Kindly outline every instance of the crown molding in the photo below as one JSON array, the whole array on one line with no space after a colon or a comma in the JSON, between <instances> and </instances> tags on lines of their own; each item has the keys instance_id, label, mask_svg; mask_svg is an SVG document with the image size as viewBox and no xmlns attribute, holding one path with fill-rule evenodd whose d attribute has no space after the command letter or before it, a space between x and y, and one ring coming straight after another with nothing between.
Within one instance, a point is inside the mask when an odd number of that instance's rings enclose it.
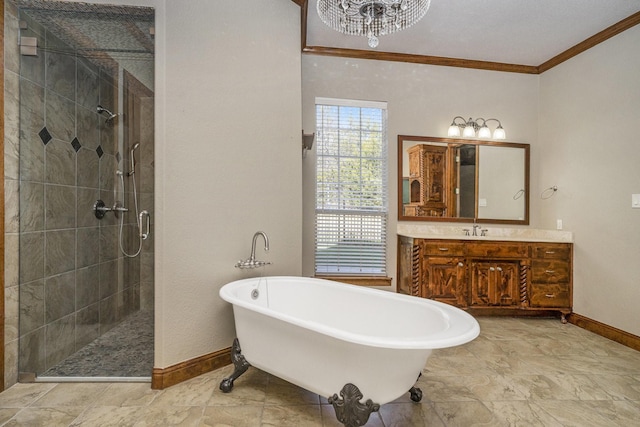
<instances>
[{"instance_id":1,"label":"crown molding","mask_svg":"<svg viewBox=\"0 0 640 427\"><path fill-rule=\"evenodd\" d=\"M433 56L377 51L349 49L318 46L305 46L302 53L326 56L345 57L361 59L367 59L411 63L478 69L496 71L532 74L538 74L538 68L534 66L462 59Z\"/></svg>"},{"instance_id":2,"label":"crown molding","mask_svg":"<svg viewBox=\"0 0 640 427\"><path fill-rule=\"evenodd\" d=\"M504 63L422 55L377 51L318 46L307 46L307 26L308 0L291 0L301 7L301 44L303 54L389 61L477 69L504 72L531 74L540 74L601 43L628 29L640 24L640 11L622 20L537 66Z\"/></svg>"}]
</instances>

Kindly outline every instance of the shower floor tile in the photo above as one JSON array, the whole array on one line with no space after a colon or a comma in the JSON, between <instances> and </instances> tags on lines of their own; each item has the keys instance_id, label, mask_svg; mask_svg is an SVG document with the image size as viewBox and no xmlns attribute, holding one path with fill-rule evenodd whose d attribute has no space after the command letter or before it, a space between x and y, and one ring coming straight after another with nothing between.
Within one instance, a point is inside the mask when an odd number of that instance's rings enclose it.
<instances>
[{"instance_id":1,"label":"shower floor tile","mask_svg":"<svg viewBox=\"0 0 640 427\"><path fill-rule=\"evenodd\" d=\"M153 311L139 311L130 315L115 327L61 362L40 375L40 377L150 377L153 369Z\"/></svg>"}]
</instances>

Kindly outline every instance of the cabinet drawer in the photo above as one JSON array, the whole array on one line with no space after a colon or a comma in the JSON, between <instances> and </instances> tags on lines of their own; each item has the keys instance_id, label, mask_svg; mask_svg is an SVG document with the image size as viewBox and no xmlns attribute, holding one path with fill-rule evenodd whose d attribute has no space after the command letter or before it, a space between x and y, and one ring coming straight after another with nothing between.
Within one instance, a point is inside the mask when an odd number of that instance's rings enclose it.
<instances>
[{"instance_id":1,"label":"cabinet drawer","mask_svg":"<svg viewBox=\"0 0 640 427\"><path fill-rule=\"evenodd\" d=\"M440 241L426 241L423 246L424 254L431 256L435 255L444 256L465 256L465 244L460 242Z\"/></svg>"},{"instance_id":2,"label":"cabinet drawer","mask_svg":"<svg viewBox=\"0 0 640 427\"><path fill-rule=\"evenodd\" d=\"M533 248L533 258L546 259L556 259L569 260L571 256L571 245L567 244L536 244Z\"/></svg>"},{"instance_id":3,"label":"cabinet drawer","mask_svg":"<svg viewBox=\"0 0 640 427\"><path fill-rule=\"evenodd\" d=\"M538 260L534 259L532 262L531 274L532 272L531 281L534 282L539 282L548 284L555 283L566 283L569 281L570 273L569 263L564 261L546 260Z\"/></svg>"},{"instance_id":4,"label":"cabinet drawer","mask_svg":"<svg viewBox=\"0 0 640 427\"><path fill-rule=\"evenodd\" d=\"M558 284L548 285L535 284L531 285L530 302L531 307L549 307L553 308L564 307L571 307L569 291L569 286L566 284Z\"/></svg>"},{"instance_id":5,"label":"cabinet drawer","mask_svg":"<svg viewBox=\"0 0 640 427\"><path fill-rule=\"evenodd\" d=\"M484 257L489 256L491 257L520 258L529 256L529 245L527 244L508 242L489 242L485 243L469 243L467 251L468 256Z\"/></svg>"}]
</instances>

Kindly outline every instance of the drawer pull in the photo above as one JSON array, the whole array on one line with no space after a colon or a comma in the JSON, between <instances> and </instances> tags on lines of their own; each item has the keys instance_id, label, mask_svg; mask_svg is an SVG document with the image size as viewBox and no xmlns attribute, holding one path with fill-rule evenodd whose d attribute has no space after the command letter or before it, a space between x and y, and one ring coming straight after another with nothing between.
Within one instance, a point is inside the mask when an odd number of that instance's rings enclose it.
<instances>
[{"instance_id":1,"label":"drawer pull","mask_svg":"<svg viewBox=\"0 0 640 427\"><path fill-rule=\"evenodd\" d=\"M449 251L449 248L447 248L439 247L439 249L438 247L439 251L446 252L444 251Z\"/></svg>"},{"instance_id":2,"label":"drawer pull","mask_svg":"<svg viewBox=\"0 0 640 427\"><path fill-rule=\"evenodd\" d=\"M496 270L500 272L502 272L503 271L501 267L497 267Z\"/></svg>"},{"instance_id":3,"label":"drawer pull","mask_svg":"<svg viewBox=\"0 0 640 427\"><path fill-rule=\"evenodd\" d=\"M555 251L545 251L546 254L555 254Z\"/></svg>"},{"instance_id":4,"label":"drawer pull","mask_svg":"<svg viewBox=\"0 0 640 427\"><path fill-rule=\"evenodd\" d=\"M457 266L459 267L463 267L464 266L463 262L458 262Z\"/></svg>"},{"instance_id":5,"label":"drawer pull","mask_svg":"<svg viewBox=\"0 0 640 427\"><path fill-rule=\"evenodd\" d=\"M554 294L546 294L545 296L548 298L554 298L557 296Z\"/></svg>"},{"instance_id":6,"label":"drawer pull","mask_svg":"<svg viewBox=\"0 0 640 427\"><path fill-rule=\"evenodd\" d=\"M554 274L555 272L555 270L546 270L545 273L548 274Z\"/></svg>"}]
</instances>

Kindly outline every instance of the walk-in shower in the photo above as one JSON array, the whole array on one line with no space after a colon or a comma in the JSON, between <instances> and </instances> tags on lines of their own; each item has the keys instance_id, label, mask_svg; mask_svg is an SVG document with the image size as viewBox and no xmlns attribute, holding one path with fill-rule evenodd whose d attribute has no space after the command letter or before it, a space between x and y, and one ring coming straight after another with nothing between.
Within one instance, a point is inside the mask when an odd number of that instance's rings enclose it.
<instances>
[{"instance_id":1,"label":"walk-in shower","mask_svg":"<svg viewBox=\"0 0 640 427\"><path fill-rule=\"evenodd\" d=\"M24 49L19 61L20 160L19 183L19 317L18 366L21 380L110 379L118 378L150 379L153 364L153 268L154 46L154 10L149 8L37 0L17 0L14 14L6 14L5 28L16 28L20 42L36 49Z\"/></svg>"}]
</instances>

